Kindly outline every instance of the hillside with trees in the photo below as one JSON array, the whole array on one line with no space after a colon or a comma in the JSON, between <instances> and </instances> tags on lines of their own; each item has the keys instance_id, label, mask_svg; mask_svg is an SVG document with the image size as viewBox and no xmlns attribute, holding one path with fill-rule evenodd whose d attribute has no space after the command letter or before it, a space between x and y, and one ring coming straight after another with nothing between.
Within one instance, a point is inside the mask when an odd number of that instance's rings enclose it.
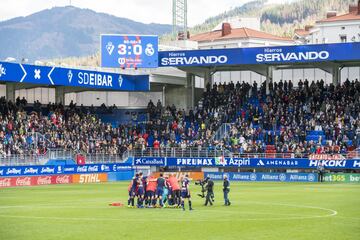
<instances>
[{"instance_id":1,"label":"hillside with trees","mask_svg":"<svg viewBox=\"0 0 360 240\"><path fill-rule=\"evenodd\" d=\"M221 22L227 19L235 17L258 17L261 21L261 30L270 33L281 36L292 36L296 28L303 28L304 26L313 24L318 20L325 18L328 11L337 11L339 15L348 11L349 4L358 2L354 0L303 0L293 1L283 4L269 5L266 0L255 0L215 16L208 19L202 24L196 26L191 29L191 33L194 34L202 32L209 31Z\"/></svg>"}]
</instances>

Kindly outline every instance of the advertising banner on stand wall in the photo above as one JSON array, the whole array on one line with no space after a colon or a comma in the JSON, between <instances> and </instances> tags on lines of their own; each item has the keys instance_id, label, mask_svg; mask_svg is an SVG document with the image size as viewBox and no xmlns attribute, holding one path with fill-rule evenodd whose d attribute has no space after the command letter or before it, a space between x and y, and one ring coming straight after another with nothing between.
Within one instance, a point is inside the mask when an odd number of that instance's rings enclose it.
<instances>
[{"instance_id":1,"label":"advertising banner on stand wall","mask_svg":"<svg viewBox=\"0 0 360 240\"><path fill-rule=\"evenodd\" d=\"M325 182L337 182L354 183L360 183L360 174L353 173L335 173L337 174L327 173L329 174L325 174L324 178Z\"/></svg>"},{"instance_id":2,"label":"advertising banner on stand wall","mask_svg":"<svg viewBox=\"0 0 360 240\"><path fill-rule=\"evenodd\" d=\"M118 163L119 164L113 163L115 164L97 164L75 165L70 165L60 166L49 165L45 166L41 165L35 166L6 166L0 167L0 177L25 176L53 175L64 174L77 174L96 173L117 172L128 171L132 169L132 167L130 164Z\"/></svg>"},{"instance_id":3,"label":"advertising banner on stand wall","mask_svg":"<svg viewBox=\"0 0 360 240\"><path fill-rule=\"evenodd\" d=\"M176 179L181 179L185 177L185 175L188 175L191 180L199 180L204 178L204 172L163 172L163 176L165 177L169 177L170 175L174 175L178 178ZM160 176L160 172L154 172L152 175L155 177L159 177Z\"/></svg>"},{"instance_id":4,"label":"advertising banner on stand wall","mask_svg":"<svg viewBox=\"0 0 360 240\"><path fill-rule=\"evenodd\" d=\"M72 175L50 175L48 176L32 176L14 177L10 177L0 178L0 188L10 187L29 186L47 185L56 184L70 184L73 182Z\"/></svg>"},{"instance_id":5,"label":"advertising banner on stand wall","mask_svg":"<svg viewBox=\"0 0 360 240\"><path fill-rule=\"evenodd\" d=\"M227 175L230 181L260 181L283 182L317 182L317 173L262 173L240 172L237 173L233 172L225 172L227 173L219 172L205 172L203 177L209 177L214 180L222 180L225 174Z\"/></svg>"},{"instance_id":6,"label":"advertising banner on stand wall","mask_svg":"<svg viewBox=\"0 0 360 240\"><path fill-rule=\"evenodd\" d=\"M79 184L94 183L107 182L108 180L108 174L106 173L100 173L98 174L79 174L73 175L73 183L81 183Z\"/></svg>"}]
</instances>

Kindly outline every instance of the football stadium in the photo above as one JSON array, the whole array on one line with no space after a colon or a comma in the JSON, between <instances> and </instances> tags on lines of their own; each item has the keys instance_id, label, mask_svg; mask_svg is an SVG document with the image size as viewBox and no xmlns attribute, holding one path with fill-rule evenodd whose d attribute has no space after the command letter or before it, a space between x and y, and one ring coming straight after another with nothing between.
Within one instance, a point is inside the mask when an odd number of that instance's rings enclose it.
<instances>
[{"instance_id":1,"label":"football stadium","mask_svg":"<svg viewBox=\"0 0 360 240\"><path fill-rule=\"evenodd\" d=\"M233 0L215 1L176 0L158 1L135 0L123 8L123 1L107 0L102 1L60 0L53 1L5 0L0 16L0 239L19 240L78 239L326 239L334 240L360 238L360 0Z\"/></svg>"}]
</instances>

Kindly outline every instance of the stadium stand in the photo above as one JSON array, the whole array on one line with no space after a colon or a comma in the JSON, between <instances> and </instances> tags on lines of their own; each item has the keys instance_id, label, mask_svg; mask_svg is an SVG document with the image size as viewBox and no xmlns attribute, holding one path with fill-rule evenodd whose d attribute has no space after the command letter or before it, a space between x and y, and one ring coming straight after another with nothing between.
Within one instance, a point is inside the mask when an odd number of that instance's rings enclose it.
<instances>
[{"instance_id":1,"label":"stadium stand","mask_svg":"<svg viewBox=\"0 0 360 240\"><path fill-rule=\"evenodd\" d=\"M208 85L197 108L187 113L173 105L164 107L160 101L155 104L150 100L147 109L147 117L141 112L127 112L131 117L124 123L117 124L119 116L125 114L114 107L107 108L104 104L100 108L77 106L73 103L66 107L58 104L43 106L38 102L30 105L25 99L17 99L15 103L9 102L4 98L0 98L0 154L3 158L16 154L43 154L50 148L70 150L86 154L122 154L127 151L138 150L146 152L148 148L155 150L170 148L186 149L191 148L213 150L226 150L235 154L254 153L262 153L269 157L275 156L276 153L292 154L294 158L313 153L346 153L358 147L360 142L360 84L357 79L351 82L347 80L341 86L325 85L323 81L311 82L301 80L296 88L291 81L270 84L271 95L266 96L264 83L258 88L257 84L237 83ZM215 133L224 123L229 125L228 133L215 138ZM107 116L107 123L101 121Z\"/></svg>"}]
</instances>

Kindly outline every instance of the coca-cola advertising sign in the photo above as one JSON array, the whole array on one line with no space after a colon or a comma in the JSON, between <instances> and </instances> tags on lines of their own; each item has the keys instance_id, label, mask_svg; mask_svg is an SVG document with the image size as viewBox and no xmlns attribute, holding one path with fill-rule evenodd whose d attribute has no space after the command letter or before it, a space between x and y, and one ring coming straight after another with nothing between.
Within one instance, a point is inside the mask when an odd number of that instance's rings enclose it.
<instances>
[{"instance_id":1,"label":"coca-cola advertising sign","mask_svg":"<svg viewBox=\"0 0 360 240\"><path fill-rule=\"evenodd\" d=\"M60 176L56 176L56 179L55 184L68 184L72 183L72 176L70 175L58 175Z\"/></svg>"},{"instance_id":2,"label":"coca-cola advertising sign","mask_svg":"<svg viewBox=\"0 0 360 240\"><path fill-rule=\"evenodd\" d=\"M9 178L0 178L0 188L5 187L11 187L11 180L13 179Z\"/></svg>"},{"instance_id":3,"label":"coca-cola advertising sign","mask_svg":"<svg viewBox=\"0 0 360 240\"><path fill-rule=\"evenodd\" d=\"M54 184L53 178L55 180L53 177L54 176L39 176L41 177L37 177L37 185L47 185Z\"/></svg>"},{"instance_id":4,"label":"coca-cola advertising sign","mask_svg":"<svg viewBox=\"0 0 360 240\"><path fill-rule=\"evenodd\" d=\"M36 185L35 182L35 178L29 177L18 177L16 180L15 184L17 185L15 186L29 186Z\"/></svg>"},{"instance_id":5,"label":"coca-cola advertising sign","mask_svg":"<svg viewBox=\"0 0 360 240\"><path fill-rule=\"evenodd\" d=\"M73 181L73 176L71 175L52 175L50 176L41 176L21 177L14 177L0 178L0 188L12 187L23 186L34 186L41 185L62 184L71 184Z\"/></svg>"}]
</instances>

